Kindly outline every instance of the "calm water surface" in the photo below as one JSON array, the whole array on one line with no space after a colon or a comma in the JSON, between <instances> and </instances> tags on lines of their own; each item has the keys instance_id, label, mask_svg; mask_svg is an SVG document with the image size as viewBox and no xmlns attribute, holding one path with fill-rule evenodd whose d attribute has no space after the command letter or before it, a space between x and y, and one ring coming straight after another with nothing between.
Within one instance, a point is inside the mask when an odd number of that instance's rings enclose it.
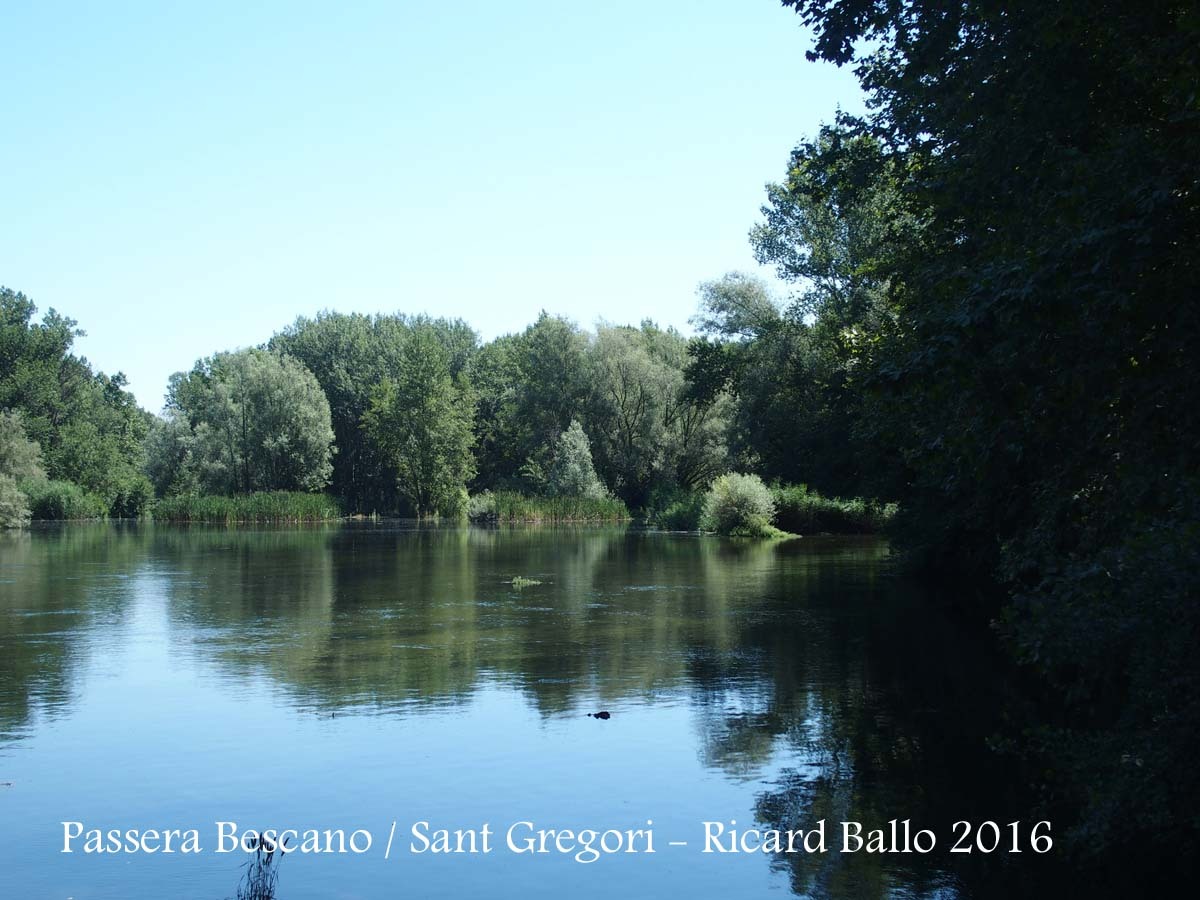
<instances>
[{"instance_id":1,"label":"calm water surface","mask_svg":"<svg viewBox=\"0 0 1200 900\"><path fill-rule=\"evenodd\" d=\"M985 740L995 725L987 648L943 620L934 606L891 574L886 545L878 541L811 538L783 543L740 543L705 537L603 529L447 530L347 525L316 530L217 530L108 525L48 529L0 537L0 782L0 875L0 896L27 898L230 897L236 891L241 857L211 853L218 819L247 828L368 828L376 844L366 856L288 856L281 865L280 898L469 897L964 897L984 894L994 882L956 856L842 856L704 855L702 821L785 828L856 818L876 828L898 817L948 836L955 819L1001 819L1003 803ZM653 820L656 854L611 856L583 866L568 856L516 856L503 849L503 829L521 819L549 828L638 828ZM63 819L106 828L199 828L206 852L198 856L61 854ZM406 828L417 819L450 829L490 825L501 833L490 856L410 855ZM391 860L382 851L393 819L400 824ZM601 708L613 713L607 722L585 716ZM542 582L517 589L514 575Z\"/></svg>"}]
</instances>

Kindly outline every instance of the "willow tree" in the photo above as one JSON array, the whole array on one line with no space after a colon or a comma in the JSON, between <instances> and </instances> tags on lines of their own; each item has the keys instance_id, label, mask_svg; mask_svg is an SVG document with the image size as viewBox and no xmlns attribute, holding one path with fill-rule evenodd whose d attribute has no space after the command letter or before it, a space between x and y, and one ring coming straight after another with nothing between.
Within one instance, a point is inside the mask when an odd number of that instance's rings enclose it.
<instances>
[{"instance_id":1,"label":"willow tree","mask_svg":"<svg viewBox=\"0 0 1200 900\"><path fill-rule=\"evenodd\" d=\"M197 363L191 372L173 375L168 398L168 413L185 419L190 432L189 463L202 489L216 493L245 493L263 490L319 491L330 482L333 436L329 404L315 378L299 361L287 355L260 349L221 353ZM162 443L178 454L178 440Z\"/></svg>"},{"instance_id":2,"label":"willow tree","mask_svg":"<svg viewBox=\"0 0 1200 900\"><path fill-rule=\"evenodd\" d=\"M601 325L588 357L591 392L588 421L598 470L628 504L642 505L656 486L701 487L726 468L727 401L722 392L702 398L692 392L685 378L688 342L676 329L661 329L647 319L640 327Z\"/></svg>"}]
</instances>

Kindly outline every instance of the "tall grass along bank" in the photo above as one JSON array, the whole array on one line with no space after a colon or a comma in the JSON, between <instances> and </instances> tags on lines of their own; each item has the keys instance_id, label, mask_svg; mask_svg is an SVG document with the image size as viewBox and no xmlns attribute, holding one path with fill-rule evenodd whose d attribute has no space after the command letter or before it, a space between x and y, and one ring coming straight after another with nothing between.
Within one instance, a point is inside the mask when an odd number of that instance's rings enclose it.
<instances>
[{"instance_id":1,"label":"tall grass along bank","mask_svg":"<svg viewBox=\"0 0 1200 900\"><path fill-rule=\"evenodd\" d=\"M303 523L328 521L340 518L341 514L337 502L327 495L296 492L275 491L255 493L230 497L209 495L171 497L160 500L154 508L154 519L161 521L181 523L253 524Z\"/></svg>"}]
</instances>

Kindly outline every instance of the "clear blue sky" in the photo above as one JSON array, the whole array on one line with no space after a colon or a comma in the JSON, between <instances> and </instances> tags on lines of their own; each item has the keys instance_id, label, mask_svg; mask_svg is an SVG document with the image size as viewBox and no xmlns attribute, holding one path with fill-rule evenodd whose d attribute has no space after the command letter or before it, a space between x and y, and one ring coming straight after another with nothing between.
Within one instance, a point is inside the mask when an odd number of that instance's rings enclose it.
<instances>
[{"instance_id":1,"label":"clear blue sky","mask_svg":"<svg viewBox=\"0 0 1200 900\"><path fill-rule=\"evenodd\" d=\"M783 177L790 148L841 108L861 110L861 95L849 72L803 59L811 41L796 15L773 0L653 0L468 2L4 4L0 17L6 55L0 89L6 136L0 143L0 282L77 319L89 334L77 348L105 371L125 370L141 404L157 411L168 375L215 351L260 343L299 315L321 310L426 312L464 317L486 338L522 328L544 307L582 323L656 321L683 327L696 306L695 285L731 269L756 270L746 237L762 203L764 183Z\"/></svg>"}]
</instances>

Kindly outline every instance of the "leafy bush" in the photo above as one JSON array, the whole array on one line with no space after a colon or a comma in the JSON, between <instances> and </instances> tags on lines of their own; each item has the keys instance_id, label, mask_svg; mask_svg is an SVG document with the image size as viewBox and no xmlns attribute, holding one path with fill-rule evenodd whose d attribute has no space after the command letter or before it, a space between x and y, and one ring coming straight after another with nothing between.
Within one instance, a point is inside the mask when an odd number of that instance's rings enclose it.
<instances>
[{"instance_id":1,"label":"leafy bush","mask_svg":"<svg viewBox=\"0 0 1200 900\"><path fill-rule=\"evenodd\" d=\"M694 531L699 528L702 515L705 496L704 492L690 491L676 487L667 489L657 489L652 491L643 514L647 523L666 530L681 531Z\"/></svg>"},{"instance_id":2,"label":"leafy bush","mask_svg":"<svg viewBox=\"0 0 1200 900\"><path fill-rule=\"evenodd\" d=\"M125 479L117 485L109 510L110 515L120 518L138 518L149 513L154 497L154 488L149 478L141 474L136 474Z\"/></svg>"},{"instance_id":3,"label":"leafy bush","mask_svg":"<svg viewBox=\"0 0 1200 900\"><path fill-rule=\"evenodd\" d=\"M779 532L771 524L775 511L774 499L770 490L758 476L736 473L727 473L714 481L705 497L700 524L702 529L726 535L758 537L775 535Z\"/></svg>"},{"instance_id":4,"label":"leafy bush","mask_svg":"<svg viewBox=\"0 0 1200 900\"><path fill-rule=\"evenodd\" d=\"M478 494L469 496L467 503L467 516L470 521L479 522L494 521L496 517L496 504L495 497L489 489Z\"/></svg>"},{"instance_id":5,"label":"leafy bush","mask_svg":"<svg viewBox=\"0 0 1200 900\"><path fill-rule=\"evenodd\" d=\"M687 531L694 531L699 529L704 507L705 495L698 493L689 493L685 497L670 504L663 512L659 518L658 525L666 530Z\"/></svg>"},{"instance_id":6,"label":"leafy bush","mask_svg":"<svg viewBox=\"0 0 1200 900\"><path fill-rule=\"evenodd\" d=\"M154 509L154 516L157 520L185 523L207 523L228 524L251 523L301 523L327 521L339 518L340 513L336 500L323 494L277 491L256 493L231 497L207 495L194 495L166 498L159 501Z\"/></svg>"},{"instance_id":7,"label":"leafy bush","mask_svg":"<svg viewBox=\"0 0 1200 900\"><path fill-rule=\"evenodd\" d=\"M30 517L30 511L25 494L18 488L16 480L6 474L0 474L0 529L21 528L28 524Z\"/></svg>"},{"instance_id":8,"label":"leafy bush","mask_svg":"<svg viewBox=\"0 0 1200 900\"><path fill-rule=\"evenodd\" d=\"M86 491L78 485L64 481L40 479L31 479L20 482L20 488L27 498L32 518L38 520L79 520L105 517L108 511L107 505L101 497Z\"/></svg>"},{"instance_id":9,"label":"leafy bush","mask_svg":"<svg viewBox=\"0 0 1200 900\"><path fill-rule=\"evenodd\" d=\"M472 521L545 523L596 522L625 522L631 517L623 501L613 497L596 498L576 497L548 497L528 496L509 491L499 491L480 494L469 499L469 515Z\"/></svg>"},{"instance_id":10,"label":"leafy bush","mask_svg":"<svg viewBox=\"0 0 1200 900\"><path fill-rule=\"evenodd\" d=\"M773 524L786 531L802 534L825 532L840 534L867 534L881 532L890 522L896 514L896 504L881 504L873 500L828 498L807 489L804 485L771 488L776 510Z\"/></svg>"}]
</instances>

